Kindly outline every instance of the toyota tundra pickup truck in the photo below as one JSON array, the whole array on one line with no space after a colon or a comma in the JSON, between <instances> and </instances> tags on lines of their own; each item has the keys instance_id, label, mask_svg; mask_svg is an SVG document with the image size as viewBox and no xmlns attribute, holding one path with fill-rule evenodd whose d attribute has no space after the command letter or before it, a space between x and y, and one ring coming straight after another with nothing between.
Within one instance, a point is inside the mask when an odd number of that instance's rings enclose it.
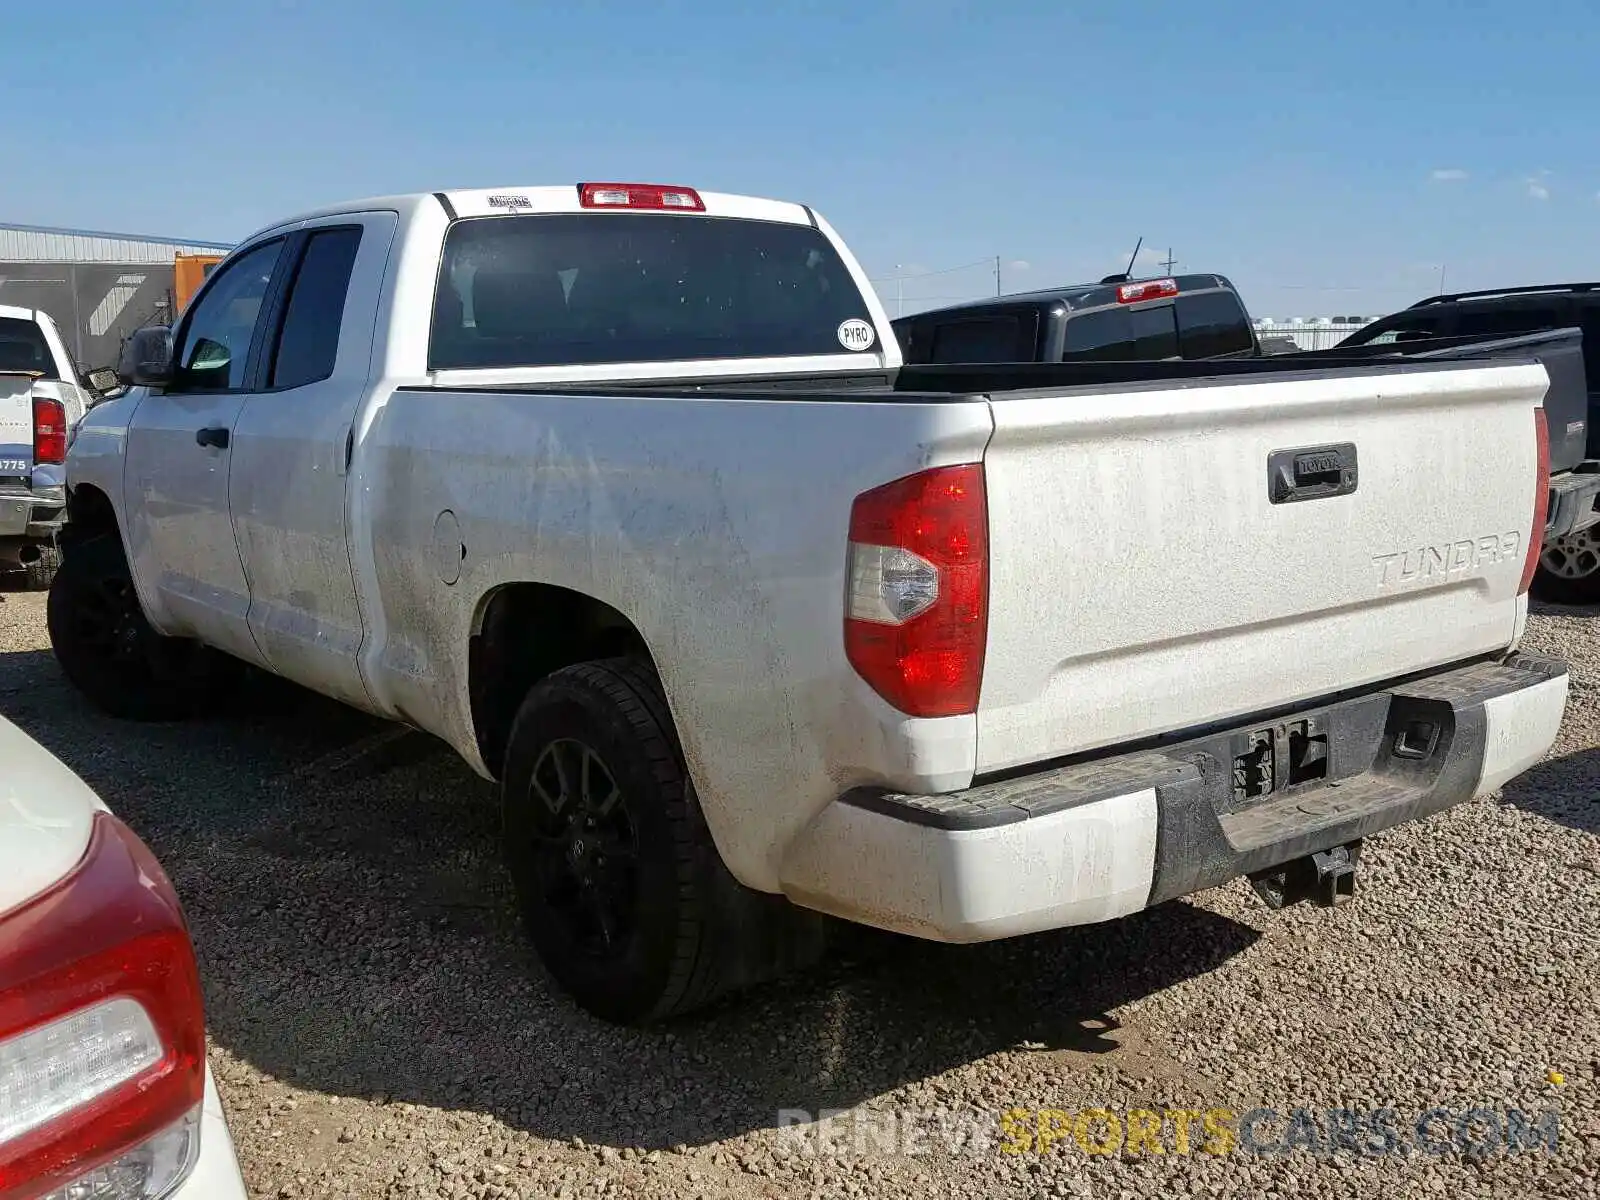
<instances>
[{"instance_id":1,"label":"toyota tundra pickup truck","mask_svg":"<svg viewBox=\"0 0 1600 1200\"><path fill-rule=\"evenodd\" d=\"M69 523L47 616L63 671L96 706L125 719L168 719L207 711L252 667L437 736L499 789L506 856L528 933L552 978L589 1011L618 1022L660 1020L814 958L830 916L936 941L972 942L1105 921L1247 875L1270 904L1348 898L1364 837L1497 789L1552 745L1568 695L1565 666L1519 650L1545 504L1544 369L1536 359L1279 366L1273 359L908 367L862 268L823 218L804 205L660 186L606 183L412 195L329 207L260 230L220 263L174 329L140 330L123 360L129 391L91 410L68 455Z\"/></svg>"}]
</instances>

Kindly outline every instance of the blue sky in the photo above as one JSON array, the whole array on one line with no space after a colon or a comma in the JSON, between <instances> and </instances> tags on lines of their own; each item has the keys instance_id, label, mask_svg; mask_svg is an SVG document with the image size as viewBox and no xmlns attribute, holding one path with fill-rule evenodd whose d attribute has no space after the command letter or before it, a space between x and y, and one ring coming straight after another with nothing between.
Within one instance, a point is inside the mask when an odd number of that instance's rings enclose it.
<instances>
[{"instance_id":1,"label":"blue sky","mask_svg":"<svg viewBox=\"0 0 1600 1200\"><path fill-rule=\"evenodd\" d=\"M225 4L89 1L66 5L15 5L5 18L8 59L0 220L228 240L310 204L387 192L609 178L669 182L806 201L828 216L877 279L902 275L906 309L993 290L990 266L924 276L919 273L1001 257L1006 290L1074 281L1119 269L1142 234L1147 274L1170 245L1181 269L1222 271L1234 278L1254 315L1379 313L1438 289L1441 263L1450 288L1600 276L1599 10L1591 0L1541 0L1535 20L1524 6L1456 0L1280 5L1213 0L800 3L796 0L583 3L318 0ZM892 309L896 284L879 284Z\"/></svg>"}]
</instances>

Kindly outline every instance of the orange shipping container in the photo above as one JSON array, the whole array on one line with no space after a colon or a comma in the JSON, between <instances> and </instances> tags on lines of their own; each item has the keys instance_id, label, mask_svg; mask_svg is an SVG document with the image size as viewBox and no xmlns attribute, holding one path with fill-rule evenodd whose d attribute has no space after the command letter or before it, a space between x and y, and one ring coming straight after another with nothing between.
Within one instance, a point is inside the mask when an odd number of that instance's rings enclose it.
<instances>
[{"instance_id":1,"label":"orange shipping container","mask_svg":"<svg viewBox=\"0 0 1600 1200\"><path fill-rule=\"evenodd\" d=\"M174 299L177 312L181 313L210 272L221 259L222 255L189 255L180 253L175 256L174 267Z\"/></svg>"}]
</instances>

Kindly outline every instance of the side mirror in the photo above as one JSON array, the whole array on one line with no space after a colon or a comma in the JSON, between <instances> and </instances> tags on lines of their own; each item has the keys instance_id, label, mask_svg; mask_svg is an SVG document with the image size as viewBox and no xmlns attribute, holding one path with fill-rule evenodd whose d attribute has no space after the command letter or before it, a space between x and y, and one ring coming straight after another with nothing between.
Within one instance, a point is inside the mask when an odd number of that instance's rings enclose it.
<instances>
[{"instance_id":1,"label":"side mirror","mask_svg":"<svg viewBox=\"0 0 1600 1200\"><path fill-rule=\"evenodd\" d=\"M165 326L151 326L137 329L123 346L116 374L135 386L161 387L173 381L174 371L172 330Z\"/></svg>"},{"instance_id":2,"label":"side mirror","mask_svg":"<svg viewBox=\"0 0 1600 1200\"><path fill-rule=\"evenodd\" d=\"M87 372L86 379L89 387L95 391L102 394L109 393L122 387L120 377L115 369L107 367L102 367Z\"/></svg>"}]
</instances>

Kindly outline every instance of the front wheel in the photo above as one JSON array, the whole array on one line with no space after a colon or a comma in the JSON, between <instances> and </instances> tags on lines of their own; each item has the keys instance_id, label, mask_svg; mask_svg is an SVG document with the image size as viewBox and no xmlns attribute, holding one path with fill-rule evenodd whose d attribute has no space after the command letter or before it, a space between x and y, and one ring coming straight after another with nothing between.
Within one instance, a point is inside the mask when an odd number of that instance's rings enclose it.
<instances>
[{"instance_id":1,"label":"front wheel","mask_svg":"<svg viewBox=\"0 0 1600 1200\"><path fill-rule=\"evenodd\" d=\"M1534 588L1540 598L1559 604L1588 605L1600 603L1600 525L1595 525L1553 541L1542 549Z\"/></svg>"},{"instance_id":2,"label":"front wheel","mask_svg":"<svg viewBox=\"0 0 1600 1200\"><path fill-rule=\"evenodd\" d=\"M505 850L527 932L548 972L584 1009L616 1023L646 1023L686 1013L728 993L814 961L822 952L824 920L778 897L746 889L728 873L711 839L678 746L659 684L648 666L634 659L583 663L554 673L530 691L514 722L501 779Z\"/></svg>"},{"instance_id":3,"label":"front wheel","mask_svg":"<svg viewBox=\"0 0 1600 1200\"><path fill-rule=\"evenodd\" d=\"M161 636L145 620L119 540L113 535L102 535L72 547L58 567L47 599L47 622L53 650L66 678L99 709L118 718L145 721L174 720L194 715L222 697L235 681L238 669L236 662L195 642Z\"/></svg>"}]
</instances>

